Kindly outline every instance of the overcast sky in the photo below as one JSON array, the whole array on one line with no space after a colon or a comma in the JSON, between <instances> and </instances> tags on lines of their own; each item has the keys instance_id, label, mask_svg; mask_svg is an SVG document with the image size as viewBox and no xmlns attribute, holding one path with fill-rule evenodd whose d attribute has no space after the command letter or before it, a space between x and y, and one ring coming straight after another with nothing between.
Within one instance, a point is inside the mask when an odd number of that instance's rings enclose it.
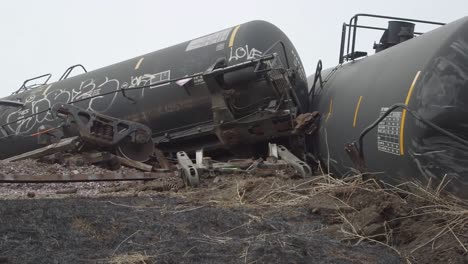
<instances>
[{"instance_id":1,"label":"overcast sky","mask_svg":"<svg viewBox=\"0 0 468 264\"><path fill-rule=\"evenodd\" d=\"M308 75L313 73L317 60L322 59L326 67L337 64L342 23L356 13L371 13L445 22L449 22L468 15L468 0L451 0L439 1L421 0L359 1L267 0L263 1L245 0L226 1L216 0L181 1L181 0L154 1L132 0L77 0L73 1L55 0L27 0L1 1L0 8L0 97L4 97L17 89L25 79L46 73L53 73L52 81L57 80L66 68L71 65L80 63L91 70L147 53L251 20L266 20L281 28L295 44ZM379 40L379 35L367 35L363 31L360 50L371 49L373 40ZM369 24L384 26L368 19Z\"/></svg>"}]
</instances>

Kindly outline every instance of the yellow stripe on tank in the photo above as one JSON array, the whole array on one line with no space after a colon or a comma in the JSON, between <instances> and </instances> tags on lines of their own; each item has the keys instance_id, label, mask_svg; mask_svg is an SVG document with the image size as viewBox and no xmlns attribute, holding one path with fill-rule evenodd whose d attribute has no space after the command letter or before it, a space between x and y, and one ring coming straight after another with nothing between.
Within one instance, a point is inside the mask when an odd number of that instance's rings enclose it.
<instances>
[{"instance_id":1,"label":"yellow stripe on tank","mask_svg":"<svg viewBox=\"0 0 468 264\"><path fill-rule=\"evenodd\" d=\"M363 96L360 96L357 103L355 110L354 118L353 123L353 127L356 127L357 118L359 111L359 110Z\"/></svg>"},{"instance_id":2,"label":"yellow stripe on tank","mask_svg":"<svg viewBox=\"0 0 468 264\"><path fill-rule=\"evenodd\" d=\"M231 34L228 47L232 47L234 44L235 37L240 27L240 25L239 25L235 27Z\"/></svg>"},{"instance_id":3,"label":"yellow stripe on tank","mask_svg":"<svg viewBox=\"0 0 468 264\"><path fill-rule=\"evenodd\" d=\"M401 118L400 133L400 138L399 142L400 148L400 155L404 155L404 131L406 115L406 109L403 109ZM421 71L418 71L415 76L407 94L406 100L405 101L405 105L408 106L415 86L418 79L420 75Z\"/></svg>"},{"instance_id":4,"label":"yellow stripe on tank","mask_svg":"<svg viewBox=\"0 0 468 264\"><path fill-rule=\"evenodd\" d=\"M329 110L328 114L326 118L325 122L327 122L331 115L333 111L333 101L334 100L330 99Z\"/></svg>"}]
</instances>

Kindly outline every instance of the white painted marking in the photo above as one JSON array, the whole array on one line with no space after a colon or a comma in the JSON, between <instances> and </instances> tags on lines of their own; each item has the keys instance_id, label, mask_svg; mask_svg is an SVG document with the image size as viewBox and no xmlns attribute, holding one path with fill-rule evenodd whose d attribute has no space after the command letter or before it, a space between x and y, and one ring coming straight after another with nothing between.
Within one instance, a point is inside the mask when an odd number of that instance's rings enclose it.
<instances>
[{"instance_id":1,"label":"white painted marking","mask_svg":"<svg viewBox=\"0 0 468 264\"><path fill-rule=\"evenodd\" d=\"M186 48L186 51L188 51L215 44L225 41L226 41L232 28L229 28L224 30L208 35L191 41Z\"/></svg>"}]
</instances>

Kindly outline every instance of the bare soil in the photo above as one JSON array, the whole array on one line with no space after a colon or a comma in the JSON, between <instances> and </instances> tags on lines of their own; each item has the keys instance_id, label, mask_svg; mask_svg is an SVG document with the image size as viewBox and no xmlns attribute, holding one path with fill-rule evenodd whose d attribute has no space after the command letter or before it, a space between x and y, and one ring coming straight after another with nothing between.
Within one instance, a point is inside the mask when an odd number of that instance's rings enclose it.
<instances>
[{"instance_id":1,"label":"bare soil","mask_svg":"<svg viewBox=\"0 0 468 264\"><path fill-rule=\"evenodd\" d=\"M344 181L327 176L319 176L308 179L296 179L288 172L278 170L272 178L259 175L226 175L204 178L199 188L173 189L182 182L177 177L148 182L119 182L51 184L0 184L0 263L298 263L468 263L468 209L464 201L423 190L409 192L407 188L382 189L372 182L365 182L357 176ZM49 171L49 165L38 164L33 161L23 161L18 163L2 164L0 173L17 173L14 168L22 168L27 164L29 171ZM71 168L57 166L54 173L67 173Z\"/></svg>"}]
</instances>

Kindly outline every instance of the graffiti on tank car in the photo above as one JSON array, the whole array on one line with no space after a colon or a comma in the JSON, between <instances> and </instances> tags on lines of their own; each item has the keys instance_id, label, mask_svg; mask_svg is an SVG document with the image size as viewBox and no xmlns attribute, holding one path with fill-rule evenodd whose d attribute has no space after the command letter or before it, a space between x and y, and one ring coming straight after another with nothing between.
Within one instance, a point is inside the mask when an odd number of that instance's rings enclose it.
<instances>
[{"instance_id":1,"label":"graffiti on tank car","mask_svg":"<svg viewBox=\"0 0 468 264\"><path fill-rule=\"evenodd\" d=\"M132 76L130 81L130 85L129 88L131 88L145 86L152 85L148 87L151 89L160 86L169 85L169 83L163 83L160 82L162 82L170 80L170 70L162 72L151 74L146 74L138 76ZM160 83L160 85L157 85L157 83ZM155 84L154 86L151 84Z\"/></svg>"},{"instance_id":2,"label":"graffiti on tank car","mask_svg":"<svg viewBox=\"0 0 468 264\"><path fill-rule=\"evenodd\" d=\"M40 123L46 120L51 121L50 113L46 112L39 114L43 109L49 109L51 100L55 100L55 96L53 92L49 92L48 94L43 94L42 96L30 95L23 100L25 104L23 108L17 109L6 109L5 112L9 112L7 113L6 118L7 123L14 122L14 123L8 125L7 128L11 131L16 134L20 134L29 132L32 130L36 123ZM45 86L44 91L47 91L53 85L50 85L46 87ZM21 120L13 122L19 119Z\"/></svg>"},{"instance_id":3,"label":"graffiti on tank car","mask_svg":"<svg viewBox=\"0 0 468 264\"><path fill-rule=\"evenodd\" d=\"M29 117L31 109L28 109L24 110L19 110L11 112L7 117L7 123L12 122L10 121L18 120L17 122L8 125L7 128L11 130L12 132L16 134L25 133L29 132L33 127L35 123L34 121L34 117Z\"/></svg>"},{"instance_id":4,"label":"graffiti on tank car","mask_svg":"<svg viewBox=\"0 0 468 264\"><path fill-rule=\"evenodd\" d=\"M145 74L138 76L132 76L128 88L142 87L146 87L142 89L141 90L141 94L142 98L144 96L144 92L146 88L153 89L157 87L165 86L170 84L170 83L166 81L170 81L171 71L169 70L161 72L150 74Z\"/></svg>"},{"instance_id":5,"label":"graffiti on tank car","mask_svg":"<svg viewBox=\"0 0 468 264\"><path fill-rule=\"evenodd\" d=\"M230 50L230 54L229 61L243 59L249 60L258 58L262 56L263 54L264 53L254 48L250 48L248 47L250 46L246 45L244 46L235 48L231 47Z\"/></svg>"},{"instance_id":6,"label":"graffiti on tank car","mask_svg":"<svg viewBox=\"0 0 468 264\"><path fill-rule=\"evenodd\" d=\"M130 77L130 85L128 88L147 86L149 86L145 88L153 89L160 86L169 85L169 82L165 82L170 80L171 78L171 70L155 73L150 74L148 73L138 76L134 76ZM144 89L141 90L144 91ZM157 84L160 83L159 85Z\"/></svg>"},{"instance_id":7,"label":"graffiti on tank car","mask_svg":"<svg viewBox=\"0 0 468 264\"><path fill-rule=\"evenodd\" d=\"M87 110L98 112L102 112L103 113L109 110L114 103L118 95L115 91L119 90L119 86L120 84L119 80L106 77L104 81L98 85L93 89L90 101L89 101ZM103 99L105 95L101 95L101 92L106 93L111 92L115 92L107 95L111 97L110 102L105 102Z\"/></svg>"},{"instance_id":8,"label":"graffiti on tank car","mask_svg":"<svg viewBox=\"0 0 468 264\"><path fill-rule=\"evenodd\" d=\"M170 69L159 73L143 74L139 76L133 76L127 81L122 82L115 78L105 77L101 81L91 78L80 82L79 86L72 89L58 88L53 90L53 85L44 86L41 92L30 95L24 99L24 107L19 109L9 108L2 110L2 115L6 116L6 123L12 123L5 126L12 133L17 135L35 132L33 129L42 124L48 122L53 122L55 119L50 111L45 111L58 103L73 103L81 100L80 107L90 111L104 113L112 107L120 93L116 92L122 89L140 87L146 87L141 89L141 94L143 97L145 89L153 89L160 86L169 85L169 83L161 83L170 80Z\"/></svg>"}]
</instances>

